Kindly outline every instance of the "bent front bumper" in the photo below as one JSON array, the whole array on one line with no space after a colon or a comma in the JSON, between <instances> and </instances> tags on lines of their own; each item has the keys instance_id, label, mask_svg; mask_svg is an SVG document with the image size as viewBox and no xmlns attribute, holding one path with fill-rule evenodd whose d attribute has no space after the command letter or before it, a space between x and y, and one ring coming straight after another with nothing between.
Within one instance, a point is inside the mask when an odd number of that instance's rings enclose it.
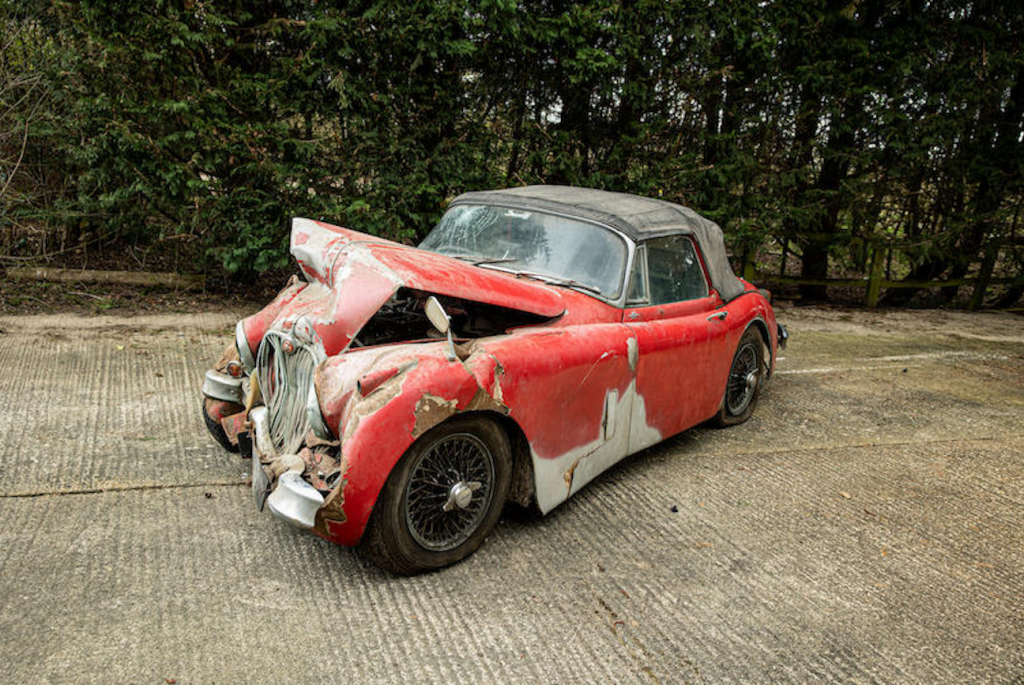
<instances>
[{"instance_id":1,"label":"bent front bumper","mask_svg":"<svg viewBox=\"0 0 1024 685\"><path fill-rule=\"evenodd\" d=\"M252 461L252 488L257 510L262 511L265 504L274 516L300 528L311 529L316 525L316 514L325 503L325 497L301 477L306 463L296 455L276 456L276 451L270 438L268 427L268 411L264 405L253 409L249 414L254 435ZM272 481L272 473L278 472L276 486Z\"/></svg>"},{"instance_id":2,"label":"bent front bumper","mask_svg":"<svg viewBox=\"0 0 1024 685\"><path fill-rule=\"evenodd\" d=\"M297 527L311 530L315 525L317 512L325 503L324 496L303 479L300 473L293 471L288 471L279 476L277 486L270 494L266 502L271 514Z\"/></svg>"}]
</instances>

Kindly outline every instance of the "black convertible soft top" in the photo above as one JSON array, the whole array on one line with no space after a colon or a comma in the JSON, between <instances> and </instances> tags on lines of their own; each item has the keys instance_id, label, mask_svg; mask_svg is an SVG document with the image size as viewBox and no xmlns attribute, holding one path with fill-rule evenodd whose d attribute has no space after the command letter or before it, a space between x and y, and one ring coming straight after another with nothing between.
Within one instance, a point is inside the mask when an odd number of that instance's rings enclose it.
<instances>
[{"instance_id":1,"label":"black convertible soft top","mask_svg":"<svg viewBox=\"0 0 1024 685\"><path fill-rule=\"evenodd\" d=\"M495 204L508 207L551 211L588 219L613 227L636 241L672 234L693 235L701 249L714 286L724 300L729 301L740 295L745 289L743 283L733 273L726 254L722 230L718 225L686 207L666 201L623 193L568 186L536 185L506 189L464 193L456 198L452 204Z\"/></svg>"}]
</instances>

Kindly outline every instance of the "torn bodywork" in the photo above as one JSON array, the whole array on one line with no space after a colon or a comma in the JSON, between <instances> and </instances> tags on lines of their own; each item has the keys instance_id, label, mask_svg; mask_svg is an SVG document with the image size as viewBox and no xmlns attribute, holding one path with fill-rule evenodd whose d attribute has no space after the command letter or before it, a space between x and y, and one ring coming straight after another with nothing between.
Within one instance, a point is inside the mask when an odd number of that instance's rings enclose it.
<instances>
[{"instance_id":1,"label":"torn bodywork","mask_svg":"<svg viewBox=\"0 0 1024 685\"><path fill-rule=\"evenodd\" d=\"M252 461L253 489L258 508L341 545L357 545L370 526L374 549L392 548L385 556L394 569L421 567L404 560L402 542L379 537L381 526L396 526L377 506L408 507L406 537L441 560L452 544L463 555L479 544L474 531L445 533L452 521L496 519L494 497L533 505L545 514L620 459L725 411L721 407L752 406L751 397L726 397L738 367L733 352L750 347L764 364L744 371L747 384L734 392L756 392L773 368L776 348L787 337L764 297L750 284L734 279L720 255L701 254L707 244L721 250L721 235L698 221L688 234L689 214L665 214L665 228L632 233L577 208L551 211L549 199L508 194L492 207L457 201L435 232L454 222L452 244L417 249L314 221L296 218L292 226L292 252L301 271L266 308L238 323L234 342L203 381L204 411ZM655 273L664 235L680 237L689 257L669 263L691 269L689 278ZM680 289L687 282L694 291L671 301L658 301L656 288ZM632 207L647 222L666 203ZM593 195L595 209L613 195ZM594 253L593 244L605 241L606 253ZM572 231L581 231L587 239L571 242ZM420 528L414 518L421 509L425 518Z\"/></svg>"}]
</instances>

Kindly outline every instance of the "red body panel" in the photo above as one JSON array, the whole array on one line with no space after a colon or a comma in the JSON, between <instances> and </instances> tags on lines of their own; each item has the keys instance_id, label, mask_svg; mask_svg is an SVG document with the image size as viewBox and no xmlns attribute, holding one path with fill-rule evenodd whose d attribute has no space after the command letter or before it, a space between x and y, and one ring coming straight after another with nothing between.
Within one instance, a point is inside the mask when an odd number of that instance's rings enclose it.
<instances>
[{"instance_id":1,"label":"red body panel","mask_svg":"<svg viewBox=\"0 0 1024 685\"><path fill-rule=\"evenodd\" d=\"M496 270L480 268L453 258L420 250L322 223L305 220L293 227L292 242L297 261L309 281L309 285L299 282L291 283L264 309L243 321L243 328L254 355L265 333L273 327L288 331L301 316L308 316L323 342L326 353L331 356L342 352L366 322L400 287L481 302L553 318L567 312L565 290Z\"/></svg>"},{"instance_id":2,"label":"red body panel","mask_svg":"<svg viewBox=\"0 0 1024 685\"><path fill-rule=\"evenodd\" d=\"M519 278L499 270L477 267L454 258L395 244L372 246L373 255L396 274L407 287L529 312L550 318L562 314L566 307L561 290L528 278Z\"/></svg>"},{"instance_id":3,"label":"red body panel","mask_svg":"<svg viewBox=\"0 0 1024 685\"><path fill-rule=\"evenodd\" d=\"M732 357L726 353L730 330L729 321L707 320L721 302L717 295L691 301L627 310L624 319L637 336L639 351L639 362L637 372L637 391L645 399L648 420L663 436L672 435L709 418L717 411ZM638 450L649 445L630 443L631 450Z\"/></svg>"},{"instance_id":4,"label":"red body panel","mask_svg":"<svg viewBox=\"0 0 1024 685\"><path fill-rule=\"evenodd\" d=\"M329 357L317 369L315 379L321 410L329 429L340 438L345 470L340 492L345 521L327 521L325 538L349 546L359 541L380 491L396 463L419 436L452 415L470 410L508 416L523 432L529 445L541 511L548 511L618 459L708 419L720 408L732 356L746 327L763 324L772 364L777 343L775 318L767 301L753 288L727 304L714 293L708 298L668 305L621 310L575 290L553 287L312 221L293 226L293 250L310 284L291 283L269 306L243 323L253 353L269 328L288 330L300 316L310 317ZM464 342L460 358L449 362L447 342L418 342L345 350L359 330L399 286L492 304L552 318L546 325L520 328L497 336ZM726 311L725 320L707 316Z\"/></svg>"},{"instance_id":5,"label":"red body panel","mask_svg":"<svg viewBox=\"0 0 1024 685\"><path fill-rule=\"evenodd\" d=\"M329 389L322 398L325 412L339 412L332 427L343 439L343 452L347 467L344 477L342 494L346 519L345 523L327 522L327 538L342 545L354 545L361 536L378 495L393 467L419 434L428 429L416 409L426 403L434 405L438 421L468 408L480 387L467 366L458 361L450 362L445 358L446 344L440 343L394 346L383 354L378 350L362 350L329 360L322 369L324 387L340 388L340 394ZM364 369L384 367L405 369L383 383L373 392L363 398L355 389L355 384Z\"/></svg>"},{"instance_id":6,"label":"red body panel","mask_svg":"<svg viewBox=\"0 0 1024 685\"><path fill-rule=\"evenodd\" d=\"M628 360L627 341L631 336L630 329L618 323L583 325L559 329L540 329L481 343L480 347L500 362L504 371L500 378L503 399L511 411L510 415L523 430L537 458L553 459L577 447L590 443L599 438L606 394L611 389L624 393L633 376Z\"/></svg>"}]
</instances>

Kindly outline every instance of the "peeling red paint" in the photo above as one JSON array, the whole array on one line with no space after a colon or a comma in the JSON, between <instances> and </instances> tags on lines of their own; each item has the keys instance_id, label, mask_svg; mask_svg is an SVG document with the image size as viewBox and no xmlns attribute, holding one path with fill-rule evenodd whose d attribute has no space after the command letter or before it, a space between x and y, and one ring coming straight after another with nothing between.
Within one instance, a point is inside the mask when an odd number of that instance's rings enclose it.
<instances>
[{"instance_id":1,"label":"peeling red paint","mask_svg":"<svg viewBox=\"0 0 1024 685\"><path fill-rule=\"evenodd\" d=\"M527 278L518 278L507 273L479 268L453 258L418 250L380 239L369 241L361 234L318 222L312 225L324 234L315 242L305 231L293 230L295 236L306 236L303 245L322 244L326 257L320 260L297 260L310 282L291 284L263 310L244 320L243 326L253 352L266 332L274 327L288 331L297 317L308 316L322 340L327 355L335 355L345 350L369 319L401 287L486 303L548 317L558 317L575 309L573 319L594 314L593 299L581 294L549 286Z\"/></svg>"},{"instance_id":2,"label":"peeling red paint","mask_svg":"<svg viewBox=\"0 0 1024 685\"><path fill-rule=\"evenodd\" d=\"M291 282L267 308L244 321L243 328L254 353L268 329L288 331L300 317L309 317L328 357L315 370L314 383L326 426L338 439L343 480L331 490L313 532L342 545L358 543L378 496L396 463L418 437L458 413L479 411L507 417L525 436L535 474L538 502L546 512L617 459L714 416L720 406L734 350L747 327L763 322L770 341L767 358L774 364L777 328L770 305L747 283L748 292L726 304L716 295L681 303L622 309L571 289L554 287L318 222L307 221L293 229L293 249L309 283ZM455 360L450 360L448 342L427 340L363 347L357 341L365 325L402 288L483 303L544 317L539 325L521 326L503 334L458 341Z\"/></svg>"},{"instance_id":3,"label":"peeling red paint","mask_svg":"<svg viewBox=\"0 0 1024 685\"><path fill-rule=\"evenodd\" d=\"M365 375L357 381L357 387L363 397L365 397L374 391L384 382L394 377L400 370L396 367L373 371Z\"/></svg>"}]
</instances>

